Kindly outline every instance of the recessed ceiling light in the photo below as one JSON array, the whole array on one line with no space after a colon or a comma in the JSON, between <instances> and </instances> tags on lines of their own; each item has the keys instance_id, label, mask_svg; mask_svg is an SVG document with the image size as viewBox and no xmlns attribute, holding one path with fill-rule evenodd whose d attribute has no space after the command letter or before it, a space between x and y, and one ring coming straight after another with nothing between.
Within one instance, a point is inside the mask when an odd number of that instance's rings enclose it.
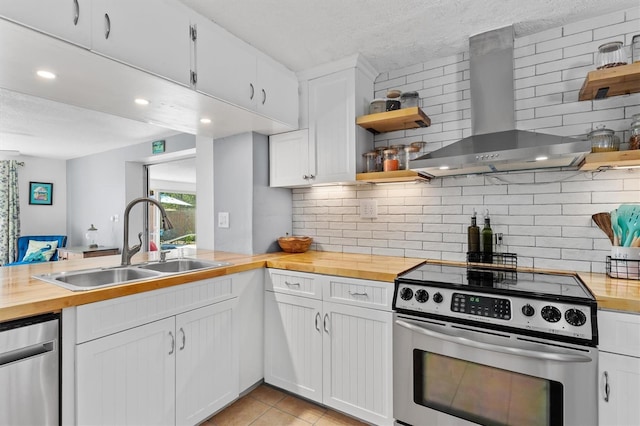
<instances>
[{"instance_id":1,"label":"recessed ceiling light","mask_svg":"<svg viewBox=\"0 0 640 426\"><path fill-rule=\"evenodd\" d=\"M211 123L211 119L207 118L202 118L201 117L200 122L204 124L208 124Z\"/></svg>"},{"instance_id":2,"label":"recessed ceiling light","mask_svg":"<svg viewBox=\"0 0 640 426\"><path fill-rule=\"evenodd\" d=\"M134 102L139 105L148 105L150 102L148 100L141 98L136 98Z\"/></svg>"},{"instance_id":3,"label":"recessed ceiling light","mask_svg":"<svg viewBox=\"0 0 640 426\"><path fill-rule=\"evenodd\" d=\"M448 170L449 168L449 166L448 166L444 165L446 166L442 166L438 169L443 170Z\"/></svg>"},{"instance_id":4,"label":"recessed ceiling light","mask_svg":"<svg viewBox=\"0 0 640 426\"><path fill-rule=\"evenodd\" d=\"M38 70L37 73L38 76L42 78L49 79L55 79L57 75L52 72L44 70Z\"/></svg>"},{"instance_id":5,"label":"recessed ceiling light","mask_svg":"<svg viewBox=\"0 0 640 426\"><path fill-rule=\"evenodd\" d=\"M543 161L548 160L548 157L546 156L540 156L535 158L536 161Z\"/></svg>"}]
</instances>

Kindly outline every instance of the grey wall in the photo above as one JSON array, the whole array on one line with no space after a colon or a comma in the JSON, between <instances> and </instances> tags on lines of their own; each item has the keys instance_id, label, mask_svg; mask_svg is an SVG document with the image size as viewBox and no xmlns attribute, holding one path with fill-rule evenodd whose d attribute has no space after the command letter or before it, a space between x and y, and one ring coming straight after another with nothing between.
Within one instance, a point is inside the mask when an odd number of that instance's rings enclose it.
<instances>
[{"instance_id":1,"label":"grey wall","mask_svg":"<svg viewBox=\"0 0 640 426\"><path fill-rule=\"evenodd\" d=\"M142 175L143 165L168 159L183 151L196 148L194 135L181 134L166 139L166 154L152 156L150 142L74 159L67 161L67 234L69 238L68 245L84 245L84 234L92 223L98 228L98 244L121 247L123 230L123 214L127 203L134 198L143 196L143 180ZM136 234L142 230L142 207L136 206L132 211L130 226L130 242L134 241Z\"/></svg>"},{"instance_id":2,"label":"grey wall","mask_svg":"<svg viewBox=\"0 0 640 426\"><path fill-rule=\"evenodd\" d=\"M282 188L269 188L268 183L269 174L268 165L268 137L254 133L246 133L214 141L214 191L215 203L214 207L215 233L215 249L225 251L250 254L278 251L277 238L291 232L292 202L291 190ZM217 226L218 212L228 212L230 217L230 228L221 228Z\"/></svg>"}]
</instances>

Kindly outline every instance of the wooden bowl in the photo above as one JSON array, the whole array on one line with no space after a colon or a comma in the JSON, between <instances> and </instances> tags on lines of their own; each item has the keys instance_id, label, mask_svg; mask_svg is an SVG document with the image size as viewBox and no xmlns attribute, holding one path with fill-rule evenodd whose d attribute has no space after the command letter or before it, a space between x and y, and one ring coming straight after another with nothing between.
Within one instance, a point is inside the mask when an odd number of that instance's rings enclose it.
<instances>
[{"instance_id":1,"label":"wooden bowl","mask_svg":"<svg viewBox=\"0 0 640 426\"><path fill-rule=\"evenodd\" d=\"M302 253L307 251L313 241L312 237L302 236L289 236L278 238L278 243L281 248L284 252L291 253Z\"/></svg>"}]
</instances>

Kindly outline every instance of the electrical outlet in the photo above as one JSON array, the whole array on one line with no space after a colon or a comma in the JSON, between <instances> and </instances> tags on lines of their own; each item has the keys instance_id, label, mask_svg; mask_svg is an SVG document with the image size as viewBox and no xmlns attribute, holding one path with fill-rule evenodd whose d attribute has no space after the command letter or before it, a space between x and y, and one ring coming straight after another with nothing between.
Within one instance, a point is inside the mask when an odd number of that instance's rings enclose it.
<instances>
[{"instance_id":1,"label":"electrical outlet","mask_svg":"<svg viewBox=\"0 0 640 426\"><path fill-rule=\"evenodd\" d=\"M218 217L218 227L221 228L229 228L229 213L227 212L219 212Z\"/></svg>"},{"instance_id":2,"label":"electrical outlet","mask_svg":"<svg viewBox=\"0 0 640 426\"><path fill-rule=\"evenodd\" d=\"M376 219L378 217L377 206L377 200L373 199L364 199L360 201L360 218Z\"/></svg>"}]
</instances>

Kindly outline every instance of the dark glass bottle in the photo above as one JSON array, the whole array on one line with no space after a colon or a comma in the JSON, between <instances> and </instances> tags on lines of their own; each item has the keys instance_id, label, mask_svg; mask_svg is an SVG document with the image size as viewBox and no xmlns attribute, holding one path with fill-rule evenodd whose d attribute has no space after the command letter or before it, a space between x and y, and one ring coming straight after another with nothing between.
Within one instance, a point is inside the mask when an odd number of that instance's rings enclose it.
<instances>
[{"instance_id":1,"label":"dark glass bottle","mask_svg":"<svg viewBox=\"0 0 640 426\"><path fill-rule=\"evenodd\" d=\"M484 263L493 263L493 232L491 228L490 223L489 211L487 209L484 220L484 227L481 232L482 246L482 258Z\"/></svg>"},{"instance_id":2,"label":"dark glass bottle","mask_svg":"<svg viewBox=\"0 0 640 426\"><path fill-rule=\"evenodd\" d=\"M476 212L474 208L473 214L471 218L471 226L468 227L468 244L469 260L473 261L477 261L476 256L477 258L480 251L480 230L477 225L476 216Z\"/></svg>"}]
</instances>

